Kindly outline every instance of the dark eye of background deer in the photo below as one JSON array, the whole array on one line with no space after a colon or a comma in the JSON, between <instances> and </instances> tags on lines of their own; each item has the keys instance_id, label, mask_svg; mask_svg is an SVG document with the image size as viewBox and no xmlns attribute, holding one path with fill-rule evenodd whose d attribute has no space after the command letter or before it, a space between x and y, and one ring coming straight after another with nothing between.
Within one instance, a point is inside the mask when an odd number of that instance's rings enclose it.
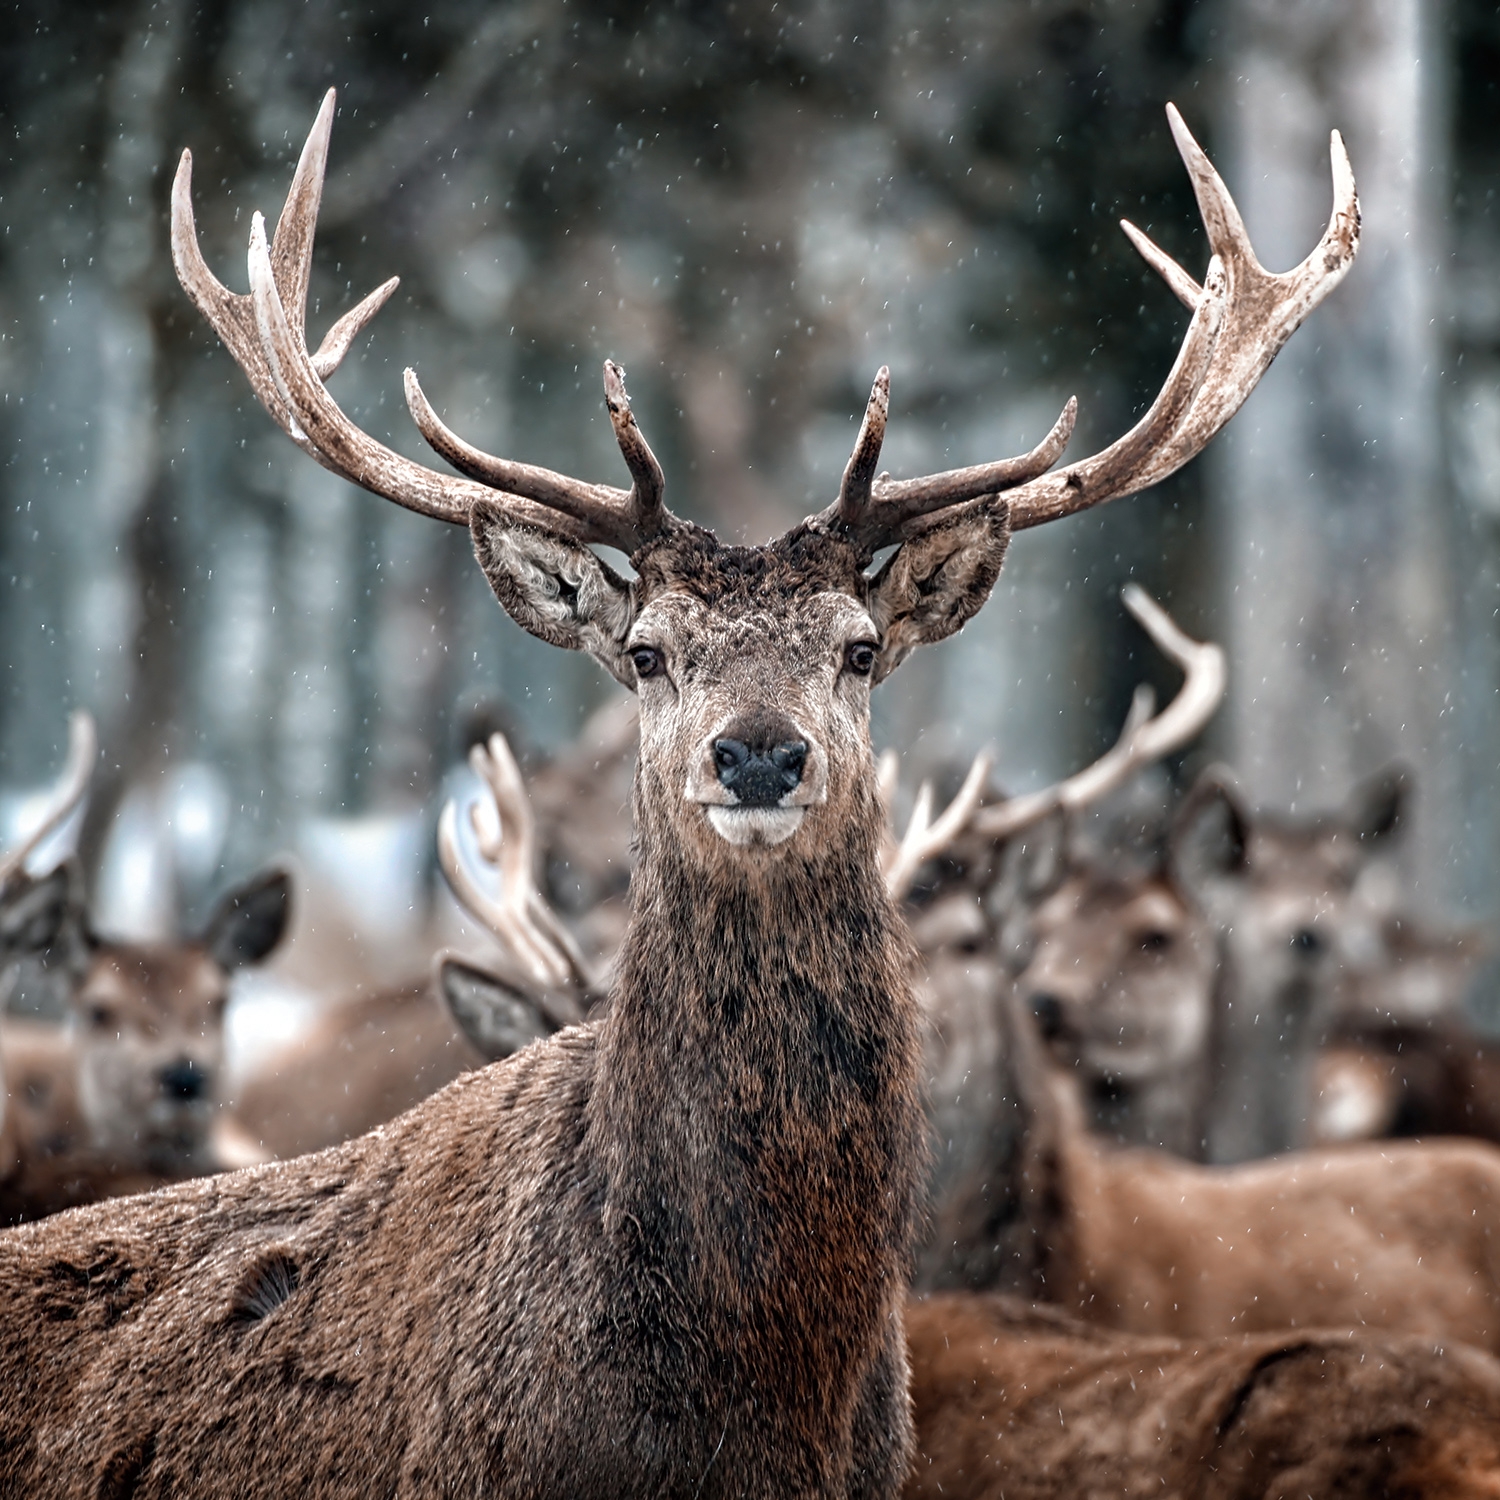
<instances>
[{"instance_id":1,"label":"dark eye of background deer","mask_svg":"<svg viewBox=\"0 0 1500 1500\"><path fill-rule=\"evenodd\" d=\"M1320 952L1323 946L1322 939L1312 928L1301 928L1294 933L1291 939L1291 946L1298 955L1310 957Z\"/></svg>"},{"instance_id":2,"label":"dark eye of background deer","mask_svg":"<svg viewBox=\"0 0 1500 1500\"><path fill-rule=\"evenodd\" d=\"M846 647L845 664L849 671L860 676L868 676L873 670L876 658L876 647L870 642L856 642Z\"/></svg>"},{"instance_id":3,"label":"dark eye of background deer","mask_svg":"<svg viewBox=\"0 0 1500 1500\"><path fill-rule=\"evenodd\" d=\"M1163 951L1171 945L1172 937L1170 933L1160 930L1153 929L1145 932L1140 936L1139 945L1142 951L1154 953Z\"/></svg>"},{"instance_id":4,"label":"dark eye of background deer","mask_svg":"<svg viewBox=\"0 0 1500 1500\"><path fill-rule=\"evenodd\" d=\"M87 1013L90 1024L97 1029L104 1030L114 1028L114 1016L112 1011L106 1006L98 1004L88 1006Z\"/></svg>"},{"instance_id":5,"label":"dark eye of background deer","mask_svg":"<svg viewBox=\"0 0 1500 1500\"><path fill-rule=\"evenodd\" d=\"M661 653L654 648L642 646L632 650L631 656L639 681L661 675L663 664Z\"/></svg>"}]
</instances>

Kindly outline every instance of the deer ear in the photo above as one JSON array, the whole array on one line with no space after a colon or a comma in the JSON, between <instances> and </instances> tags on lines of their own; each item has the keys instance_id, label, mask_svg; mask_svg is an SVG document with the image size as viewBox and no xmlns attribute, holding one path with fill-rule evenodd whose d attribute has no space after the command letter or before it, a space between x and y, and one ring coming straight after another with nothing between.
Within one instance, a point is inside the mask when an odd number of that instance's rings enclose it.
<instances>
[{"instance_id":1,"label":"deer ear","mask_svg":"<svg viewBox=\"0 0 1500 1500\"><path fill-rule=\"evenodd\" d=\"M588 652L623 685L635 689L635 677L622 648L637 609L633 588L589 548L556 533L517 520L494 502L480 500L473 506L469 523L477 559L500 603L521 628L555 646Z\"/></svg>"},{"instance_id":2,"label":"deer ear","mask_svg":"<svg viewBox=\"0 0 1500 1500\"><path fill-rule=\"evenodd\" d=\"M226 971L260 963L280 944L289 924L291 904L291 878L285 870L273 869L256 876L225 896L210 919L202 940L213 959Z\"/></svg>"},{"instance_id":3,"label":"deer ear","mask_svg":"<svg viewBox=\"0 0 1500 1500\"><path fill-rule=\"evenodd\" d=\"M869 584L868 607L883 640L873 679L878 682L890 674L916 647L942 640L960 629L987 601L1000 571L1009 541L1008 509L1002 498L990 496L939 513L932 525L900 545Z\"/></svg>"},{"instance_id":4,"label":"deer ear","mask_svg":"<svg viewBox=\"0 0 1500 1500\"><path fill-rule=\"evenodd\" d=\"M490 1062L505 1058L559 1029L536 997L494 975L452 958L442 958L438 966L439 989L453 1017L470 1043Z\"/></svg>"},{"instance_id":5,"label":"deer ear","mask_svg":"<svg viewBox=\"0 0 1500 1500\"><path fill-rule=\"evenodd\" d=\"M1223 881L1236 879L1247 873L1250 820L1233 777L1222 767L1208 767L1189 790L1173 821L1168 841L1168 862L1172 875L1182 891L1201 900L1207 892L1218 887Z\"/></svg>"},{"instance_id":6,"label":"deer ear","mask_svg":"<svg viewBox=\"0 0 1500 1500\"><path fill-rule=\"evenodd\" d=\"M1344 811L1346 821L1362 842L1374 845L1394 839L1405 831L1409 816L1412 791L1410 772L1398 763L1387 766L1357 785L1346 800Z\"/></svg>"},{"instance_id":7,"label":"deer ear","mask_svg":"<svg viewBox=\"0 0 1500 1500\"><path fill-rule=\"evenodd\" d=\"M33 878L23 874L0 898L0 963L50 948L59 940L70 913L72 892L69 867L63 864L45 876Z\"/></svg>"}]
</instances>

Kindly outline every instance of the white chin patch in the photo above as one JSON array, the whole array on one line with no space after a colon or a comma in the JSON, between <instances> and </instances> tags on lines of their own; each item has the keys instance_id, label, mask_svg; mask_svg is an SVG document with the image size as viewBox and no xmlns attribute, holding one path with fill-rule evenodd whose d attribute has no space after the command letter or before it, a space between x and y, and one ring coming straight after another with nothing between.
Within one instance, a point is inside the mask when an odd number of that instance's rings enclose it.
<instances>
[{"instance_id":1,"label":"white chin patch","mask_svg":"<svg viewBox=\"0 0 1500 1500\"><path fill-rule=\"evenodd\" d=\"M805 812L803 807L779 808L748 808L710 805L706 809L709 821L717 833L729 843L742 847L758 844L775 845L787 840L799 827Z\"/></svg>"}]
</instances>

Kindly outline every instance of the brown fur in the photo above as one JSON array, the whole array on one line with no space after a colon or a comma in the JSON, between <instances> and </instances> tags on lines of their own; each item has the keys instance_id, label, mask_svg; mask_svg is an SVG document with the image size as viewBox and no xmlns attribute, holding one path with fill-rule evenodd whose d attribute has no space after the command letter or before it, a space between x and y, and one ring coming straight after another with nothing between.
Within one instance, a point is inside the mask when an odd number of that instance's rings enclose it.
<instances>
[{"instance_id":1,"label":"brown fur","mask_svg":"<svg viewBox=\"0 0 1500 1500\"><path fill-rule=\"evenodd\" d=\"M1305 1151L1232 1167L1204 1167L1146 1150L1114 1150L1088 1137L1073 1119L1059 1132L1057 1197L1067 1210L1052 1239L1049 1296L1092 1322L1138 1332L1204 1338L1240 1331L1336 1326L1381 1329L1465 1342L1500 1353L1500 1150L1475 1142L1396 1143Z\"/></svg>"},{"instance_id":2,"label":"brown fur","mask_svg":"<svg viewBox=\"0 0 1500 1500\"><path fill-rule=\"evenodd\" d=\"M1104 1332L1009 1299L947 1295L911 1302L906 1312L919 1452L905 1491L910 1500L1071 1500L1077 1496L1170 1496L1177 1500L1365 1500L1375 1495L1417 1500L1480 1500L1500 1493L1500 1364L1474 1350L1416 1339L1323 1332L1229 1338L1195 1343Z\"/></svg>"},{"instance_id":3,"label":"brown fur","mask_svg":"<svg viewBox=\"0 0 1500 1500\"><path fill-rule=\"evenodd\" d=\"M238 1091L232 1105L234 1120L247 1135L274 1157L285 1159L343 1142L389 1120L485 1061L470 1045L427 982L405 988L346 999L326 1009L307 1031L263 1063Z\"/></svg>"},{"instance_id":4,"label":"brown fur","mask_svg":"<svg viewBox=\"0 0 1500 1500\"><path fill-rule=\"evenodd\" d=\"M917 1015L907 980L910 953L878 875L879 815L868 729L868 680L845 670L845 652L889 603L852 546L803 530L764 550L663 543L637 556L638 582L626 587L589 552L479 504L474 509L475 543L498 594L530 630L594 653L621 674L641 644L658 648L665 670L641 683L642 742L634 802L640 858L610 1014L459 1080L386 1127L323 1153L84 1210L0 1236L0 1387L21 1395L0 1409L0 1487L33 1494L258 1495L409 1494L892 1495L906 1467L910 1429L901 1313L923 1174ZM685 798L720 727L748 711L781 714L806 738L819 778L779 842L720 835L699 802ZM903 604L903 642L946 635L983 599L970 567L946 571L963 546L1003 554L1004 509L986 501L934 542L918 537L901 588L930 563L925 598Z\"/></svg>"}]
</instances>

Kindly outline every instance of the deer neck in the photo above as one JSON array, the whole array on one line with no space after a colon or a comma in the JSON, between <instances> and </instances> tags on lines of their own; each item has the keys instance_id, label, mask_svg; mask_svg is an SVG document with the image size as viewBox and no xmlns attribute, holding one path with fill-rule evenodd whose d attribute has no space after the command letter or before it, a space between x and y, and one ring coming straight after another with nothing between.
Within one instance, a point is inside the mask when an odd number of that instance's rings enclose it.
<instances>
[{"instance_id":1,"label":"deer neck","mask_svg":"<svg viewBox=\"0 0 1500 1500\"><path fill-rule=\"evenodd\" d=\"M589 1128L605 1172L605 1230L621 1238L623 1276L641 1264L709 1314L694 1336L732 1338L740 1361L758 1362L744 1329L757 1328L766 1364L800 1361L794 1343L815 1327L835 1343L863 1319L891 1314L904 1290L924 1168L917 1011L909 983L909 945L878 874L874 798L859 823L802 854L785 854L750 872L742 859L707 868L654 823L637 791L640 860L633 880L634 915L620 952L612 1011L603 1025Z\"/></svg>"}]
</instances>

